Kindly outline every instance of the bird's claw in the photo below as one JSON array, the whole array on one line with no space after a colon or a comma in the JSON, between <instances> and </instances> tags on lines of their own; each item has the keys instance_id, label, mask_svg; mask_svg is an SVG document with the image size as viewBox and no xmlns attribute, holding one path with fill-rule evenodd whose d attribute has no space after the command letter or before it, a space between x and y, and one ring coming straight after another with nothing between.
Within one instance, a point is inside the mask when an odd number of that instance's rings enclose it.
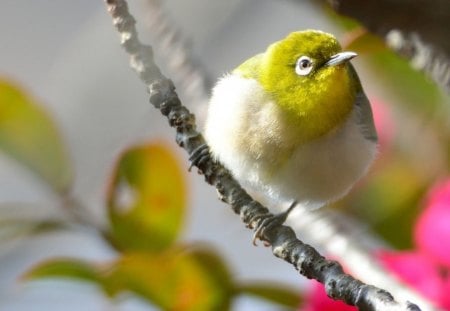
<instances>
[{"instance_id":1,"label":"bird's claw","mask_svg":"<svg viewBox=\"0 0 450 311\"><path fill-rule=\"evenodd\" d=\"M255 233L253 234L252 243L255 246L257 246L257 239L259 239L262 241L263 241L262 236L260 230L260 226L264 221L266 219L270 217L270 214L265 214L261 215L258 215L252 218L250 222L249 222L247 226L249 229L253 229L256 227L252 224L257 223Z\"/></svg>"},{"instance_id":2,"label":"bird's claw","mask_svg":"<svg viewBox=\"0 0 450 311\"><path fill-rule=\"evenodd\" d=\"M263 218L258 222L252 241L253 245L257 246L257 241L258 239L262 241L265 247L266 246L270 246L270 244L265 238L265 233L268 229L269 230L275 226L282 225L285 221L288 215L288 213L284 212L276 215L267 214L269 215L263 215L259 218Z\"/></svg>"},{"instance_id":3,"label":"bird's claw","mask_svg":"<svg viewBox=\"0 0 450 311\"><path fill-rule=\"evenodd\" d=\"M257 222L256 229L252 241L253 245L257 246L256 242L258 239L262 241L265 246L270 246L270 244L265 237L265 231L269 230L275 226L283 225L290 213L297 204L297 201L293 201L287 210L281 213L275 215L269 214L265 214L254 217L250 223L250 227L253 222Z\"/></svg>"}]
</instances>

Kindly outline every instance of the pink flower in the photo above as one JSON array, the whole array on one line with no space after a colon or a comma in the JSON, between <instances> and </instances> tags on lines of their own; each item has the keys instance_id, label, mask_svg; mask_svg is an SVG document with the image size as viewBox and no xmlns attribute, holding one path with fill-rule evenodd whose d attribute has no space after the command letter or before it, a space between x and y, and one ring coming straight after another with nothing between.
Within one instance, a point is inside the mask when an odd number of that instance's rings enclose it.
<instances>
[{"instance_id":1,"label":"pink flower","mask_svg":"<svg viewBox=\"0 0 450 311\"><path fill-rule=\"evenodd\" d=\"M450 266L450 178L434 186L427 196L424 210L418 217L414 230L414 237L416 246L416 250L399 252L380 251L377 255L384 266L401 280L415 289L437 305L445 310L450 310Z\"/></svg>"},{"instance_id":2,"label":"pink flower","mask_svg":"<svg viewBox=\"0 0 450 311\"><path fill-rule=\"evenodd\" d=\"M445 311L446 310L450 310L450 295L447 293L450 293L450 277L447 277L447 278L443 286L443 288L442 292L445 293L441 304Z\"/></svg>"},{"instance_id":3,"label":"pink flower","mask_svg":"<svg viewBox=\"0 0 450 311\"><path fill-rule=\"evenodd\" d=\"M445 181L439 183L428 193L424 211L419 215L414 230L416 249L408 251L387 251L383 250L375 254L385 268L390 271L401 281L417 291L444 310L450 311L450 185L450 178ZM299 310L304 311L323 311L327 310L348 311L358 310L354 307L348 306L342 302L328 298L322 284L315 282L310 293L305 298L306 304Z\"/></svg>"},{"instance_id":4,"label":"pink flower","mask_svg":"<svg viewBox=\"0 0 450 311\"><path fill-rule=\"evenodd\" d=\"M418 219L415 227L414 234L415 242L419 250L430 257L431 260L437 264L448 269L450 268L450 180L445 181L437 184L429 193L425 209Z\"/></svg>"},{"instance_id":5,"label":"pink flower","mask_svg":"<svg viewBox=\"0 0 450 311\"><path fill-rule=\"evenodd\" d=\"M446 280L440 273L438 267L433 264L426 255L416 251L405 251L401 252L387 251L380 251L377 255L384 267L388 270L393 272L399 279L413 288L430 300L442 306L446 295L445 286Z\"/></svg>"},{"instance_id":6,"label":"pink flower","mask_svg":"<svg viewBox=\"0 0 450 311\"><path fill-rule=\"evenodd\" d=\"M306 303L298 310L303 311L325 311L329 310L340 311L356 311L358 310L355 306L350 306L341 301L337 301L332 299L327 296L324 287L324 285L316 281L312 281L313 283L312 287L310 291L305 299Z\"/></svg>"}]
</instances>

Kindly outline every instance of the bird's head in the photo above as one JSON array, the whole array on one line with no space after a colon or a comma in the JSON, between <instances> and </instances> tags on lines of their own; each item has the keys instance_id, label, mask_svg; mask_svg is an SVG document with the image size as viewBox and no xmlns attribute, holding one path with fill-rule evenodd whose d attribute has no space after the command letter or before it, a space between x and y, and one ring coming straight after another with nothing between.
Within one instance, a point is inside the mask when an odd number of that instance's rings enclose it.
<instances>
[{"instance_id":1,"label":"bird's head","mask_svg":"<svg viewBox=\"0 0 450 311\"><path fill-rule=\"evenodd\" d=\"M359 86L359 80L348 63L357 54L352 52L342 52L340 45L334 36L320 31L310 30L291 33L283 39L269 46L265 53L260 56L256 78L264 89L273 99L279 105L291 115L299 131L306 141L322 136L343 122L351 111Z\"/></svg>"}]
</instances>

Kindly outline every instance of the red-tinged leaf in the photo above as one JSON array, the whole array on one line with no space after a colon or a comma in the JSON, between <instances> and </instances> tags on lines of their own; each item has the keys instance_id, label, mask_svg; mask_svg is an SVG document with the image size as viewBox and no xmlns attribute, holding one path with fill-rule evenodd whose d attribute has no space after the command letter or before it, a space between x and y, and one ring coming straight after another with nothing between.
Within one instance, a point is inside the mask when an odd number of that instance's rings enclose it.
<instances>
[{"instance_id":1,"label":"red-tinged leaf","mask_svg":"<svg viewBox=\"0 0 450 311\"><path fill-rule=\"evenodd\" d=\"M170 246L177 237L180 230L186 204L186 186L182 170L179 163L172 150L164 145L156 143L132 148L126 151L121 157L114 173L108 196L108 206L111 225L111 239L116 246L122 249L134 250L159 251Z\"/></svg>"},{"instance_id":2,"label":"red-tinged leaf","mask_svg":"<svg viewBox=\"0 0 450 311\"><path fill-rule=\"evenodd\" d=\"M89 263L81 260L66 258L59 258L46 261L38 264L25 273L23 277L26 280L34 280L48 278L64 278L75 279L99 283L100 281L99 275L96 267Z\"/></svg>"},{"instance_id":3,"label":"red-tinged leaf","mask_svg":"<svg viewBox=\"0 0 450 311\"><path fill-rule=\"evenodd\" d=\"M104 282L105 289L110 296L115 296L124 291L129 291L142 297L165 310L223 310L227 296L220 283L210 275L209 271L204 268L191 254L171 251L158 254L140 253L127 254L105 269Z\"/></svg>"},{"instance_id":4,"label":"red-tinged leaf","mask_svg":"<svg viewBox=\"0 0 450 311\"><path fill-rule=\"evenodd\" d=\"M36 101L23 92L20 88L5 80L0 79L0 151L4 152L30 169L43 179L54 188L59 191L64 191L68 189L71 182L72 174L70 162L63 142L56 126L50 117L36 102Z\"/></svg>"}]
</instances>

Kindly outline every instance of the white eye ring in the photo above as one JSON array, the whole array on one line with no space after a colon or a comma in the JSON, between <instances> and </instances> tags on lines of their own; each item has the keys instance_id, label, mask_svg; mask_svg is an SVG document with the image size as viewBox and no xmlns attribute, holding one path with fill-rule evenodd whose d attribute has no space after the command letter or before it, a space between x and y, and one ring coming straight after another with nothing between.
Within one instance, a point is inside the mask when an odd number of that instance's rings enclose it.
<instances>
[{"instance_id":1,"label":"white eye ring","mask_svg":"<svg viewBox=\"0 0 450 311\"><path fill-rule=\"evenodd\" d=\"M295 69L296 74L303 76L308 75L311 71L313 67L313 63L311 59L309 57L305 56L301 56L297 61Z\"/></svg>"}]
</instances>

